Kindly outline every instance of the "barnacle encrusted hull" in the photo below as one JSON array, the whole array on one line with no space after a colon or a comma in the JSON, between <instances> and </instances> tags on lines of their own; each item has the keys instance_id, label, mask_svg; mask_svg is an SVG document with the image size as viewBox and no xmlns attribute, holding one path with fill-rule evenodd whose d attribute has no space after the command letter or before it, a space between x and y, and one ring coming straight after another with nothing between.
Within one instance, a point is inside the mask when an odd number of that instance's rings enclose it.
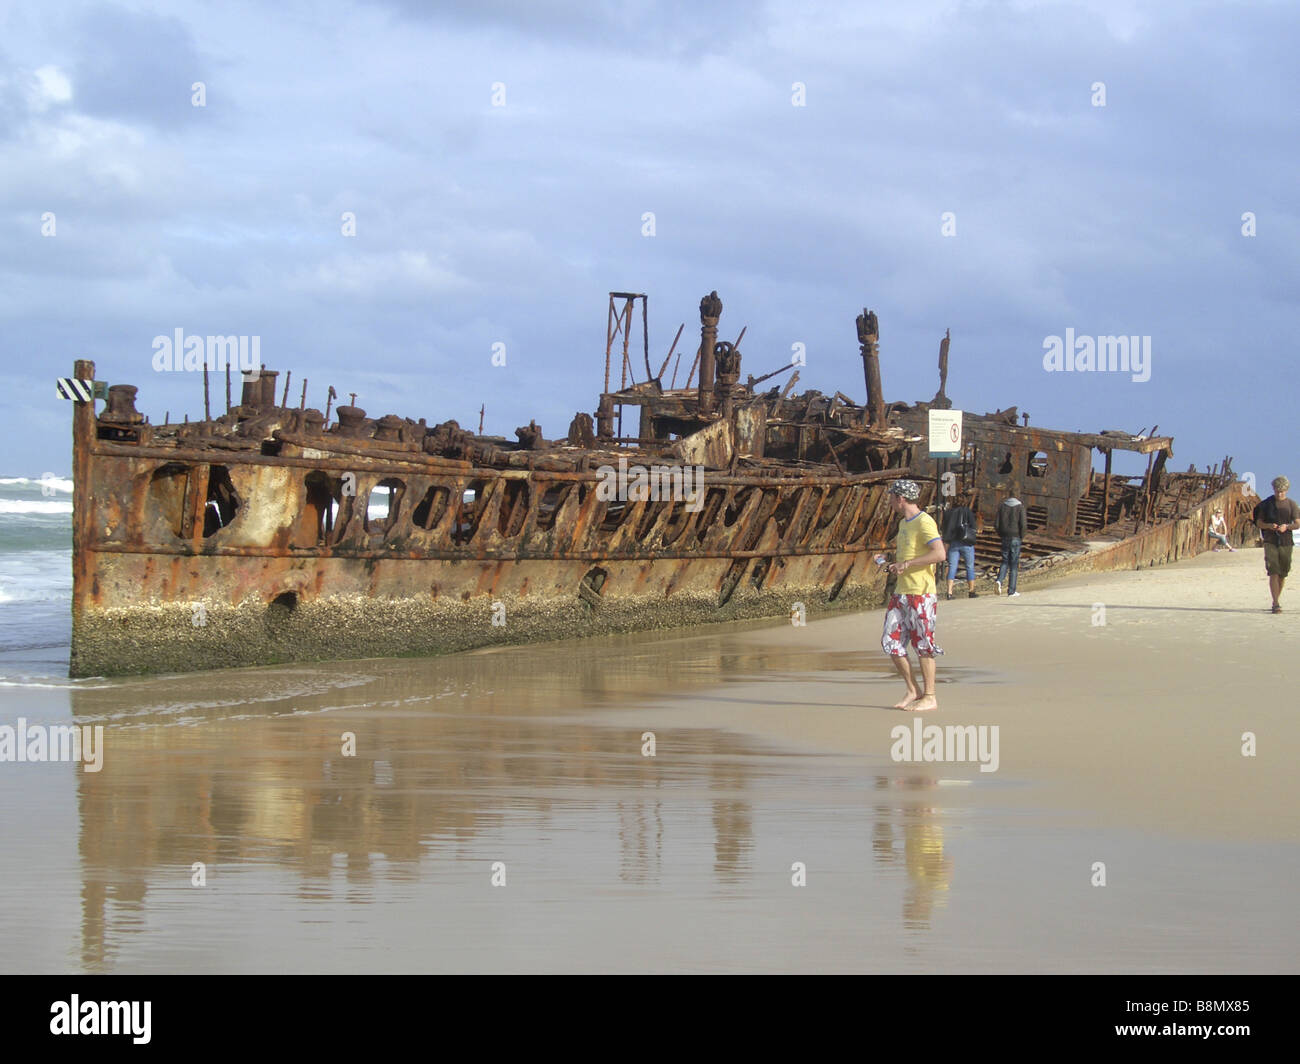
<instances>
[{"instance_id":1,"label":"barnacle encrusted hull","mask_svg":"<svg viewBox=\"0 0 1300 1064\"><path fill-rule=\"evenodd\" d=\"M814 554L788 558L771 568L758 559L731 562L724 558L606 561L599 566L577 561L478 562L377 560L365 568L343 558L271 566L259 559L225 559L199 568L168 597L94 608L81 616L72 671L74 675L171 671L339 658L436 654L490 645L559 639L791 614L815 616L832 609L865 608L879 602L879 587L864 556ZM260 592L233 603L212 601L208 583L298 589L278 592L268 604ZM103 570L104 577L128 580L145 577L150 564L138 556L117 555ZM593 574L604 579L601 591L593 591ZM310 592L316 585L330 589L321 595Z\"/></svg>"}]
</instances>

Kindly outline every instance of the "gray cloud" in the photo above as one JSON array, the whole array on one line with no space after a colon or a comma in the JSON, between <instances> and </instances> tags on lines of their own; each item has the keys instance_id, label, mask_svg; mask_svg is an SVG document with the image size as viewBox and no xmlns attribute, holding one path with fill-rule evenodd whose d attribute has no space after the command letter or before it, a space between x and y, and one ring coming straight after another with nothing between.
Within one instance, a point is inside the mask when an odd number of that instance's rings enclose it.
<instances>
[{"instance_id":1,"label":"gray cloud","mask_svg":"<svg viewBox=\"0 0 1300 1064\"><path fill-rule=\"evenodd\" d=\"M513 35L553 45L591 47L614 53L628 52L664 60L693 60L712 52L728 52L741 40L759 36L767 26L767 5L746 0L717 0L706 5L689 0L499 0L469 0L447 3L430 3L425 0L365 0L413 23L452 26L474 31Z\"/></svg>"},{"instance_id":2,"label":"gray cloud","mask_svg":"<svg viewBox=\"0 0 1300 1064\"><path fill-rule=\"evenodd\" d=\"M87 115L142 123L166 130L175 130L192 121L191 85L211 79L212 64L200 56L188 27L178 18L107 5L88 8L77 23L77 58L73 65L78 109Z\"/></svg>"},{"instance_id":3,"label":"gray cloud","mask_svg":"<svg viewBox=\"0 0 1300 1064\"><path fill-rule=\"evenodd\" d=\"M881 314L885 385L891 398L933 395L938 337L953 328L951 395L977 413L1018 402L1037 422L1066 428L1147 427L1154 419L1179 437L1179 458L1206 464L1234 452L1240 468L1265 468L1275 450L1245 426L1286 416L1278 378L1291 373L1280 339L1295 317L1295 76L1285 50L1300 21L1290 8L1088 4L739 5L698 11L684 4L579 6L484 4L451 11L386 0L279 12L251 5L211 12L162 3L157 15L99 5L26 20L5 41L12 62L0 77L0 137L7 137L0 197L0 310L13 369L5 415L21 426L75 357L94 356L104 377L138 383L143 410L197 410L198 384L148 369L151 337L171 331L260 333L267 362L323 389L358 390L367 409L468 422L485 402L489 430L506 434L533 415L555 436L577 409L593 409L602 371L606 291L648 291L656 366L681 321L690 364L699 295L717 287L724 300L723 336L746 326L746 369L765 373L806 344L805 386L862 394L853 319L865 303ZM1153 335L1152 381L1042 373L1042 338L1067 329ZM70 102L32 97L33 72L51 66L68 78ZM29 473L60 440L44 440L7 458ZM209 107L190 107L189 83L209 80ZM1259 236L1239 235L1244 210L1258 212ZM41 212L57 212L58 237L40 236ZM1092 82L1106 82L1107 107L1090 106ZM490 366L492 343L507 344L507 368ZM955 212L957 236L940 235L942 212ZM343 211L357 216L357 236L340 234ZM506 107L491 106L492 83L505 83ZM807 107L791 106L793 83L806 86ZM640 235L644 212L655 212L656 236Z\"/></svg>"}]
</instances>

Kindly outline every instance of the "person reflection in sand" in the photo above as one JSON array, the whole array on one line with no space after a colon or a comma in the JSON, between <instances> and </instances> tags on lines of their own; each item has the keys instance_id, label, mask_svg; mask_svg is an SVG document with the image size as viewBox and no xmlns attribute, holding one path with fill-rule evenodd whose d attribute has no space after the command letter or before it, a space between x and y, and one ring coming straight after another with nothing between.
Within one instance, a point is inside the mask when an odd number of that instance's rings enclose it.
<instances>
[{"instance_id":1,"label":"person reflection in sand","mask_svg":"<svg viewBox=\"0 0 1300 1064\"><path fill-rule=\"evenodd\" d=\"M902 914L904 927L910 929L928 929L933 909L942 905L952 877L952 860L945 855L943 830L938 818L941 810L928 806L905 806L896 809L902 820L903 849L901 855L909 878L904 893ZM873 831L872 850L877 862L892 864L901 856L895 846L894 809L882 803L876 807L877 820ZM895 789L931 791L939 785L936 779L921 777L892 778L880 775L876 780L876 789Z\"/></svg>"},{"instance_id":2,"label":"person reflection in sand","mask_svg":"<svg viewBox=\"0 0 1300 1064\"><path fill-rule=\"evenodd\" d=\"M952 872L952 861L945 856L943 830L938 820L932 818L937 811L929 808L912 810L906 813L904 854L910 883L904 897L903 912L904 926L908 928L928 928L932 911L948 890Z\"/></svg>"}]
</instances>

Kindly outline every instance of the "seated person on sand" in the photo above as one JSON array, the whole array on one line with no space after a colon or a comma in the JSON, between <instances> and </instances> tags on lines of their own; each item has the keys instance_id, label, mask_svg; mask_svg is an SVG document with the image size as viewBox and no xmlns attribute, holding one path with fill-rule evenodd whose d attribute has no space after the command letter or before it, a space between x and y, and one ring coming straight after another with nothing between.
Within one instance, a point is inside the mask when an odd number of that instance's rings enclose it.
<instances>
[{"instance_id":1,"label":"seated person on sand","mask_svg":"<svg viewBox=\"0 0 1300 1064\"><path fill-rule=\"evenodd\" d=\"M1222 509L1217 507L1213 513L1208 532L1209 536L1231 552L1235 552L1235 548L1231 546L1227 538L1227 529ZM1216 552L1221 550L1221 545L1216 545L1211 549Z\"/></svg>"}]
</instances>

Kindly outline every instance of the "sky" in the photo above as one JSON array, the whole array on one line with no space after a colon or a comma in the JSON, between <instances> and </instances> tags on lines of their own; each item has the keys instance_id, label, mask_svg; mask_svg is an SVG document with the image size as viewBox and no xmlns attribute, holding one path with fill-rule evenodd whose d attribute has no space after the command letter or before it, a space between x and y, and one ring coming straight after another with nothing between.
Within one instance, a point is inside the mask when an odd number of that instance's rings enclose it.
<instances>
[{"instance_id":1,"label":"sky","mask_svg":"<svg viewBox=\"0 0 1300 1064\"><path fill-rule=\"evenodd\" d=\"M0 475L69 471L71 406L53 392L76 358L94 359L97 379L138 385L137 407L156 421L202 415L202 374L155 370L155 338L174 334L258 336L262 360L322 409L329 384L367 410L478 427L510 438L533 417L549 438L562 437L577 410L594 411L603 382L608 292L648 293L650 360L657 369L682 322L683 377L699 340L698 300L715 288L725 304L718 337L731 340L745 327L743 373L765 374L803 353L799 387L866 395L854 319L867 306L878 314L886 399L929 400L938 388L937 343L951 329L949 394L957 408L981 414L1017 404L1034 425L1067 430L1147 430L1175 436L1173 470L1233 459L1239 473L1300 475L1294 447L1296 281L1300 4L912 0L896 3L477 0L463 4L388 0L312 3L0 3L0 412L7 426ZM1050 369L1047 346L1074 335L1149 337L1151 358L1143 373Z\"/></svg>"}]
</instances>

